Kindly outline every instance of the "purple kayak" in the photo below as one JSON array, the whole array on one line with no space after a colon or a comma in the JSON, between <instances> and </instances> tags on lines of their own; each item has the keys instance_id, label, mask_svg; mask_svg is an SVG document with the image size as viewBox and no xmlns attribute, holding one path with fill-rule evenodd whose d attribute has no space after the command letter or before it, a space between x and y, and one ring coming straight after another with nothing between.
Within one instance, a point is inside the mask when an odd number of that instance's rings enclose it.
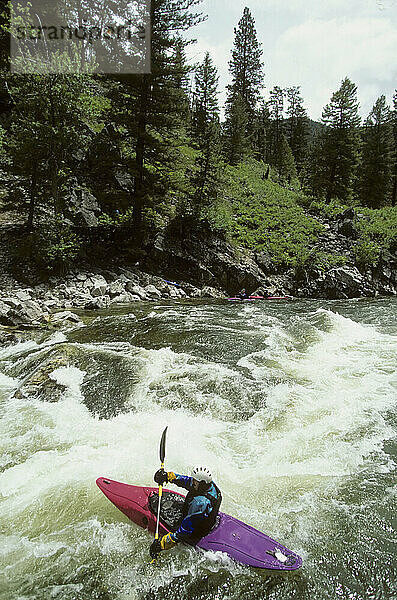
<instances>
[{"instance_id":1,"label":"purple kayak","mask_svg":"<svg viewBox=\"0 0 397 600\"><path fill-rule=\"evenodd\" d=\"M199 540L195 546L204 550L219 551L224 552L233 559L242 564L263 569L290 571L300 568L302 564L302 558L287 548L263 533L233 517L220 512L215 526L209 534ZM96 482L100 489L110 501L132 521L142 527L154 532L156 528L156 519L158 500L158 488L134 486L101 477ZM164 490L161 505L159 535L176 530L180 520L184 498L182 494L168 490Z\"/></svg>"}]
</instances>

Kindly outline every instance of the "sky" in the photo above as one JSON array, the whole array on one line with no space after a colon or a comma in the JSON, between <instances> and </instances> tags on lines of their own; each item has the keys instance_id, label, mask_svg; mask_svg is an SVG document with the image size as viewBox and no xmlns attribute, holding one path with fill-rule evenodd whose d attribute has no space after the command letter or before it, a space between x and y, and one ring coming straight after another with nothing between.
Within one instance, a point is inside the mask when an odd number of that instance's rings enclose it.
<instances>
[{"instance_id":1,"label":"sky","mask_svg":"<svg viewBox=\"0 0 397 600\"><path fill-rule=\"evenodd\" d=\"M195 62L201 62L208 50L219 72L220 105L225 101L225 87L229 82L228 65L234 38L234 30L242 15L244 7L248 6L255 20L258 40L262 45L265 76L263 96L267 97L274 84L283 87L300 86L308 114L312 119L319 120L323 109L346 75L357 85L361 116L365 118L380 95L384 94L390 105L397 85L397 0L203 0L200 9L209 18L192 30L197 42L189 48L188 57Z\"/></svg>"}]
</instances>

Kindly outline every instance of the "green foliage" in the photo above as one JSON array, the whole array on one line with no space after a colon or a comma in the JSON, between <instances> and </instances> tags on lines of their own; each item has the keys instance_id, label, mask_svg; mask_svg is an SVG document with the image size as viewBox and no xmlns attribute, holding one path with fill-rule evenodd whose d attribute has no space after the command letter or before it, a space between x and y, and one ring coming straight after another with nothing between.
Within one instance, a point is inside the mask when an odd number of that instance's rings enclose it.
<instances>
[{"instance_id":1,"label":"green foliage","mask_svg":"<svg viewBox=\"0 0 397 600\"><path fill-rule=\"evenodd\" d=\"M357 226L359 233L359 237L353 248L353 252L355 259L359 265L365 266L374 265L377 261L382 250L389 250L391 245L397 243L397 206L375 210L365 207L359 207L359 212L362 216L359 220Z\"/></svg>"},{"instance_id":2,"label":"green foliage","mask_svg":"<svg viewBox=\"0 0 397 600\"><path fill-rule=\"evenodd\" d=\"M297 193L287 190L272 182L263 179L264 167L263 163L252 160L233 168L228 166L225 197L229 199L232 215L232 223L229 230L232 237L241 245L256 251L267 251L276 263L291 266L303 265L310 258L311 250L318 236L323 230L323 226L314 219L306 214L298 202L299 197Z\"/></svg>"},{"instance_id":3,"label":"green foliage","mask_svg":"<svg viewBox=\"0 0 397 600\"><path fill-rule=\"evenodd\" d=\"M36 246L36 253L34 258L38 266L49 271L59 272L63 272L74 262L77 257L82 244L82 240L69 226L64 224L61 218L50 220L45 224L40 225L32 236L33 245Z\"/></svg>"},{"instance_id":4,"label":"green foliage","mask_svg":"<svg viewBox=\"0 0 397 600\"><path fill-rule=\"evenodd\" d=\"M312 196L308 196L302 193L299 197L299 203L304 207L310 212L327 218L332 219L340 215L350 207L345 204L340 203L338 200L332 199L328 202L320 198L316 198Z\"/></svg>"},{"instance_id":5,"label":"green foliage","mask_svg":"<svg viewBox=\"0 0 397 600\"><path fill-rule=\"evenodd\" d=\"M369 266L374 264L378 259L380 252L380 246L376 243L367 237L361 237L356 243L353 248L353 253L356 263L361 266Z\"/></svg>"},{"instance_id":6,"label":"green foliage","mask_svg":"<svg viewBox=\"0 0 397 600\"><path fill-rule=\"evenodd\" d=\"M365 217L359 220L358 227L360 234L360 238L367 238L376 243L382 248L388 249L392 243L397 242L397 206L385 207L379 210L361 207L357 210Z\"/></svg>"},{"instance_id":7,"label":"green foliage","mask_svg":"<svg viewBox=\"0 0 397 600\"><path fill-rule=\"evenodd\" d=\"M360 155L360 138L358 128L360 121L358 113L357 87L346 77L342 82L340 88L333 94L330 102L324 109L322 115L323 128L320 132L312 149L310 159L309 174L307 178L308 187L313 194L324 198L329 202L333 197L343 202L348 202L352 197Z\"/></svg>"},{"instance_id":8,"label":"green foliage","mask_svg":"<svg viewBox=\"0 0 397 600\"><path fill-rule=\"evenodd\" d=\"M275 148L274 163L278 171L280 183L288 183L288 186L297 179L297 175L294 157L285 135L282 133Z\"/></svg>"},{"instance_id":9,"label":"green foliage","mask_svg":"<svg viewBox=\"0 0 397 600\"><path fill-rule=\"evenodd\" d=\"M385 96L383 94L375 103L366 121L363 136L363 153L358 186L359 197L361 203L372 208L379 208L388 204L391 200L394 152L394 145L391 114L390 109L387 105Z\"/></svg>"},{"instance_id":10,"label":"green foliage","mask_svg":"<svg viewBox=\"0 0 397 600\"><path fill-rule=\"evenodd\" d=\"M332 268L340 266L346 264L348 258L344 255L320 251L316 251L313 255L313 266L314 266L325 272Z\"/></svg>"}]
</instances>

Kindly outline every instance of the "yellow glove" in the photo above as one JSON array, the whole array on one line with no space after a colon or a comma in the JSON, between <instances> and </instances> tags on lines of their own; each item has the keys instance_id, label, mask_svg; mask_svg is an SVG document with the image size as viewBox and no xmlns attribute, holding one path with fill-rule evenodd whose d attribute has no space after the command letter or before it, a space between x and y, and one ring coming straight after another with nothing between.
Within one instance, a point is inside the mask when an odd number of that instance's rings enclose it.
<instances>
[{"instance_id":1,"label":"yellow glove","mask_svg":"<svg viewBox=\"0 0 397 600\"><path fill-rule=\"evenodd\" d=\"M173 482L176 478L176 476L174 472L167 472L168 482Z\"/></svg>"},{"instance_id":2,"label":"yellow glove","mask_svg":"<svg viewBox=\"0 0 397 600\"><path fill-rule=\"evenodd\" d=\"M162 550L166 550L170 549L176 545L177 543L171 537L172 533L168 533L162 537L160 541L161 549Z\"/></svg>"}]
</instances>

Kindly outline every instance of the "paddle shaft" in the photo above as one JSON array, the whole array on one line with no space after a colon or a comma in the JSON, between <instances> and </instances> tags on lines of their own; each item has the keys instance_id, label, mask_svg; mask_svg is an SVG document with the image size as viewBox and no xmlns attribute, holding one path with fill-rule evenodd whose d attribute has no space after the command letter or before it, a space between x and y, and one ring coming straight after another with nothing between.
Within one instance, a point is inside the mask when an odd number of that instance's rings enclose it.
<instances>
[{"instance_id":1,"label":"paddle shaft","mask_svg":"<svg viewBox=\"0 0 397 600\"><path fill-rule=\"evenodd\" d=\"M159 536L159 529L160 511L161 507L162 489L163 485L159 485L159 491L158 495L159 497L158 501L157 518L156 529L155 536L155 540L157 540ZM161 469L164 469L164 463L161 463Z\"/></svg>"},{"instance_id":2,"label":"paddle shaft","mask_svg":"<svg viewBox=\"0 0 397 600\"><path fill-rule=\"evenodd\" d=\"M168 427L166 427L163 432L161 437L159 453L161 466L160 469L164 469L165 454L166 436L167 431ZM155 536L154 540L158 540L159 536L159 526L160 518L161 502L163 485L159 485L159 493L157 514L157 518ZM154 563L156 559L154 559L150 562Z\"/></svg>"}]
</instances>

